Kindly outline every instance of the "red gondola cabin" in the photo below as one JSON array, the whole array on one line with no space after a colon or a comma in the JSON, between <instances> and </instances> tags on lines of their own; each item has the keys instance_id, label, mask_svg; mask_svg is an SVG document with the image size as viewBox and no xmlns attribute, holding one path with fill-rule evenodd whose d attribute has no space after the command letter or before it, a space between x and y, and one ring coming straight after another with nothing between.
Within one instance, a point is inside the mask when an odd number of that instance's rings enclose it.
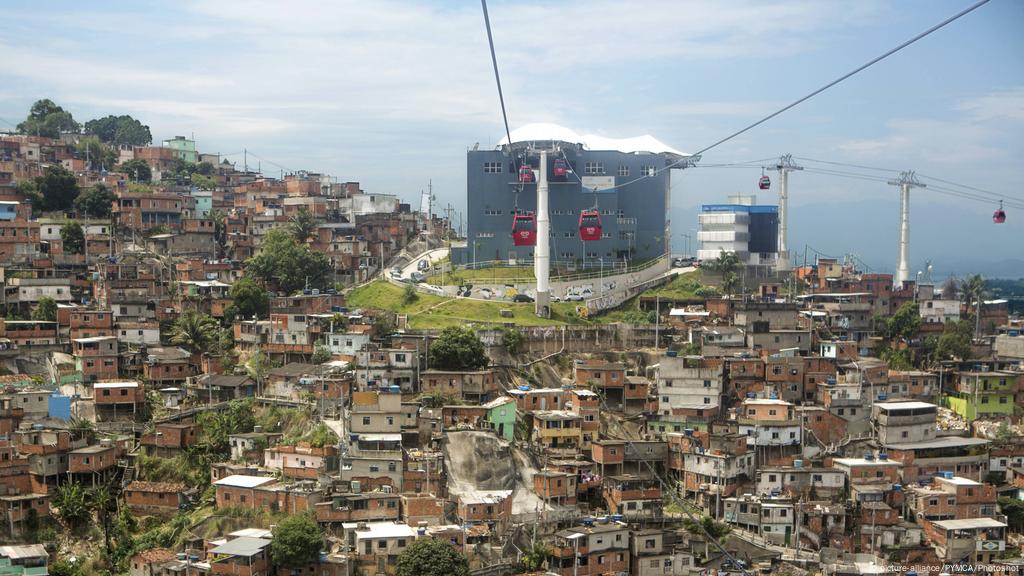
<instances>
[{"instance_id":1,"label":"red gondola cabin","mask_svg":"<svg viewBox=\"0 0 1024 576\"><path fill-rule=\"evenodd\" d=\"M1002 201L1000 201L1000 205L998 209L993 213L993 222L997 224L1001 224L1005 223L1006 219L1006 215L1002 205Z\"/></svg>"},{"instance_id":2,"label":"red gondola cabin","mask_svg":"<svg viewBox=\"0 0 1024 576\"><path fill-rule=\"evenodd\" d=\"M512 230L513 242L515 246L534 246L536 243L536 225L534 213L523 213L514 215Z\"/></svg>"},{"instance_id":3,"label":"red gondola cabin","mask_svg":"<svg viewBox=\"0 0 1024 576\"><path fill-rule=\"evenodd\" d=\"M557 159L554 161L553 172L554 177L565 177L567 173L567 163L562 159Z\"/></svg>"},{"instance_id":4,"label":"red gondola cabin","mask_svg":"<svg viewBox=\"0 0 1024 576\"><path fill-rule=\"evenodd\" d=\"M519 169L519 181L522 183L534 183L534 173L532 169L528 164L523 164Z\"/></svg>"},{"instance_id":5,"label":"red gondola cabin","mask_svg":"<svg viewBox=\"0 0 1024 576\"><path fill-rule=\"evenodd\" d=\"M580 212L579 225L579 234L582 241L595 241L600 239L602 234L602 226L599 212L596 210L584 210Z\"/></svg>"},{"instance_id":6,"label":"red gondola cabin","mask_svg":"<svg viewBox=\"0 0 1024 576\"><path fill-rule=\"evenodd\" d=\"M759 189L766 190L770 188L770 177L766 176L761 176L758 183Z\"/></svg>"}]
</instances>

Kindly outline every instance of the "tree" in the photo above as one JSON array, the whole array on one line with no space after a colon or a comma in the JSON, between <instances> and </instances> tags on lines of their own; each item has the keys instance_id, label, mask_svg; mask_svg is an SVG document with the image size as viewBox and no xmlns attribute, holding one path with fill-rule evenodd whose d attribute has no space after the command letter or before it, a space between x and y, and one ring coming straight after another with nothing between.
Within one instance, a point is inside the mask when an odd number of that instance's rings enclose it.
<instances>
[{"instance_id":1,"label":"tree","mask_svg":"<svg viewBox=\"0 0 1024 576\"><path fill-rule=\"evenodd\" d=\"M176 319L170 330L170 341L175 345L183 346L193 353L201 354L217 350L221 330L216 320L210 316L189 308Z\"/></svg>"},{"instance_id":2,"label":"tree","mask_svg":"<svg viewBox=\"0 0 1024 576\"><path fill-rule=\"evenodd\" d=\"M975 328L975 333L980 327L978 321L981 305L986 294L984 278L979 273L966 278L961 285L962 298L969 311L974 306ZM977 332L974 337L978 337Z\"/></svg>"},{"instance_id":3,"label":"tree","mask_svg":"<svg viewBox=\"0 0 1024 576\"><path fill-rule=\"evenodd\" d=\"M97 183L87 191L76 198L74 202L74 208L80 217L87 217L104 219L110 217L113 203L117 197L107 186L101 183Z\"/></svg>"},{"instance_id":4,"label":"tree","mask_svg":"<svg viewBox=\"0 0 1024 576\"><path fill-rule=\"evenodd\" d=\"M111 169L118 162L118 153L110 147L101 142L100 139L94 136L85 136L80 138L76 146L76 151L79 158L87 160L88 167L93 170Z\"/></svg>"},{"instance_id":5,"label":"tree","mask_svg":"<svg viewBox=\"0 0 1024 576\"><path fill-rule=\"evenodd\" d=\"M408 306L415 302L418 298L415 286L410 283L405 285L403 292L402 304L405 306Z\"/></svg>"},{"instance_id":6,"label":"tree","mask_svg":"<svg viewBox=\"0 0 1024 576\"><path fill-rule=\"evenodd\" d=\"M905 303L890 317L886 320L883 335L886 339L892 341L901 340L906 341L911 339L916 336L920 327L921 321L918 304L912 301Z\"/></svg>"},{"instance_id":7,"label":"tree","mask_svg":"<svg viewBox=\"0 0 1024 576\"><path fill-rule=\"evenodd\" d=\"M723 276L728 273L735 273L739 271L741 267L741 263L738 255L734 252L729 252L721 251L718 257L710 262L710 268L714 271L721 273Z\"/></svg>"},{"instance_id":8,"label":"tree","mask_svg":"<svg viewBox=\"0 0 1024 576\"><path fill-rule=\"evenodd\" d=\"M152 143L152 137L149 127L128 115L117 116L109 115L102 118L91 120L85 123L84 128L85 133L94 135L104 142L116 145L135 146L144 146Z\"/></svg>"},{"instance_id":9,"label":"tree","mask_svg":"<svg viewBox=\"0 0 1024 576\"><path fill-rule=\"evenodd\" d=\"M1024 501L1009 497L1003 496L999 496L998 501L1000 511L1007 516L1007 523L1011 531L1018 532L1024 531Z\"/></svg>"},{"instance_id":10,"label":"tree","mask_svg":"<svg viewBox=\"0 0 1024 576\"><path fill-rule=\"evenodd\" d=\"M53 138L59 138L62 132L69 132L76 133L80 131L80 124L74 120L72 114L48 99L44 99L34 102L26 119L17 126L18 133Z\"/></svg>"},{"instance_id":11,"label":"tree","mask_svg":"<svg viewBox=\"0 0 1024 576\"><path fill-rule=\"evenodd\" d=\"M542 543L537 542L523 552L520 561L524 568L528 571L536 571L540 570L550 553L550 549Z\"/></svg>"},{"instance_id":12,"label":"tree","mask_svg":"<svg viewBox=\"0 0 1024 576\"><path fill-rule=\"evenodd\" d=\"M34 213L39 213L42 209L43 200L37 184L36 179L27 179L19 180L16 185L16 192L26 200L32 208Z\"/></svg>"},{"instance_id":13,"label":"tree","mask_svg":"<svg viewBox=\"0 0 1024 576\"><path fill-rule=\"evenodd\" d=\"M306 286L320 288L325 286L331 270L331 262L323 253L312 250L309 246L298 243L291 233L283 229L274 229L266 234L259 254L246 261L247 270L251 270L255 276L263 280L267 284L273 284L283 291L292 292L301 289Z\"/></svg>"},{"instance_id":14,"label":"tree","mask_svg":"<svg viewBox=\"0 0 1024 576\"><path fill-rule=\"evenodd\" d=\"M473 370L485 368L489 363L483 344L472 329L460 326L453 326L443 330L435 342L431 344L429 351L431 368L445 370Z\"/></svg>"},{"instance_id":15,"label":"tree","mask_svg":"<svg viewBox=\"0 0 1024 576\"><path fill-rule=\"evenodd\" d=\"M731 531L731 527L727 524L715 521L711 516L703 516L699 523L692 520L688 517L683 520L684 528L692 534L703 536L705 547L705 558L709 558L710 544L711 540L719 541L727 535Z\"/></svg>"},{"instance_id":16,"label":"tree","mask_svg":"<svg viewBox=\"0 0 1024 576\"><path fill-rule=\"evenodd\" d=\"M215 168L211 162L204 161L196 164L195 173L205 176L210 176L214 174Z\"/></svg>"},{"instance_id":17,"label":"tree","mask_svg":"<svg viewBox=\"0 0 1024 576\"><path fill-rule=\"evenodd\" d=\"M281 521L272 531L273 535L270 546L270 553L272 562L275 567L302 568L317 559L323 544L323 537L315 520L308 515L292 515Z\"/></svg>"},{"instance_id":18,"label":"tree","mask_svg":"<svg viewBox=\"0 0 1024 576\"><path fill-rule=\"evenodd\" d=\"M243 278L233 284L229 292L232 302L225 311L225 315L231 318L249 319L253 317L266 318L268 311L269 302L266 290L251 278Z\"/></svg>"},{"instance_id":19,"label":"tree","mask_svg":"<svg viewBox=\"0 0 1024 576\"><path fill-rule=\"evenodd\" d=\"M71 221L61 227L60 231L60 235L65 252L71 254L83 254L85 249L85 236L83 228L77 221Z\"/></svg>"},{"instance_id":20,"label":"tree","mask_svg":"<svg viewBox=\"0 0 1024 576\"><path fill-rule=\"evenodd\" d=\"M330 349L322 345L317 345L314 350L314 352L311 357L311 363L316 364L322 364L328 362L333 358L333 354L331 353Z\"/></svg>"},{"instance_id":21,"label":"tree","mask_svg":"<svg viewBox=\"0 0 1024 576\"><path fill-rule=\"evenodd\" d=\"M197 416L197 423L202 431L200 442L201 447L208 453L223 454L229 451L229 436L238 433L251 432L256 422L253 410L253 403L251 399L240 399L229 401L227 407L220 410L203 412Z\"/></svg>"},{"instance_id":22,"label":"tree","mask_svg":"<svg viewBox=\"0 0 1024 576\"><path fill-rule=\"evenodd\" d=\"M89 497L91 506L96 513L103 531L106 554L109 558L111 554L110 515L110 506L113 501L110 491L105 486L99 486L89 491Z\"/></svg>"},{"instance_id":23,"label":"tree","mask_svg":"<svg viewBox=\"0 0 1024 576\"><path fill-rule=\"evenodd\" d=\"M427 537L417 539L398 556L396 567L395 576L468 576L469 572L468 559L457 551L445 540Z\"/></svg>"},{"instance_id":24,"label":"tree","mask_svg":"<svg viewBox=\"0 0 1024 576\"><path fill-rule=\"evenodd\" d=\"M75 440L86 439L87 443L92 444L96 436L96 432L94 424L88 420L78 418L74 418L70 424L69 430Z\"/></svg>"},{"instance_id":25,"label":"tree","mask_svg":"<svg viewBox=\"0 0 1024 576\"><path fill-rule=\"evenodd\" d=\"M150 182L152 178L152 171L149 165L145 160L139 159L132 159L121 164L118 168L119 172L126 174L135 182Z\"/></svg>"},{"instance_id":26,"label":"tree","mask_svg":"<svg viewBox=\"0 0 1024 576\"><path fill-rule=\"evenodd\" d=\"M953 300L957 299L957 294L959 290L959 284L956 278L950 275L943 283L941 287L941 295L943 299L949 300Z\"/></svg>"},{"instance_id":27,"label":"tree","mask_svg":"<svg viewBox=\"0 0 1024 576\"><path fill-rule=\"evenodd\" d=\"M971 352L971 344L973 328L967 320L949 321L945 323L942 335L938 339L935 350L935 357L939 360L945 360L956 358L964 360L969 359Z\"/></svg>"},{"instance_id":28,"label":"tree","mask_svg":"<svg viewBox=\"0 0 1024 576\"><path fill-rule=\"evenodd\" d=\"M54 322L57 320L57 305L54 299L49 297L42 297L39 301L31 316L32 320Z\"/></svg>"},{"instance_id":29,"label":"tree","mask_svg":"<svg viewBox=\"0 0 1024 576\"><path fill-rule=\"evenodd\" d=\"M76 529L88 521L90 517L90 508L86 492L80 484L75 482L68 482L58 486L53 497L53 503L57 509L56 516L71 528Z\"/></svg>"},{"instance_id":30,"label":"tree","mask_svg":"<svg viewBox=\"0 0 1024 576\"><path fill-rule=\"evenodd\" d=\"M508 328L503 330L502 335L502 344L506 349L509 354L514 355L519 354L522 350L525 343L525 338L521 332L514 328Z\"/></svg>"},{"instance_id":31,"label":"tree","mask_svg":"<svg viewBox=\"0 0 1024 576\"><path fill-rule=\"evenodd\" d=\"M295 240L300 243L306 243L315 233L320 221L317 217L310 212L303 206L290 220L288 228Z\"/></svg>"},{"instance_id":32,"label":"tree","mask_svg":"<svg viewBox=\"0 0 1024 576\"><path fill-rule=\"evenodd\" d=\"M191 177L191 183L195 188L203 190L211 190L217 187L214 179L210 177L199 174L193 174Z\"/></svg>"},{"instance_id":33,"label":"tree","mask_svg":"<svg viewBox=\"0 0 1024 576\"><path fill-rule=\"evenodd\" d=\"M36 186L41 196L41 203L40 210L45 211L56 211L65 212L70 210L80 191L76 176L62 167L54 165L46 168L43 175L36 177Z\"/></svg>"}]
</instances>

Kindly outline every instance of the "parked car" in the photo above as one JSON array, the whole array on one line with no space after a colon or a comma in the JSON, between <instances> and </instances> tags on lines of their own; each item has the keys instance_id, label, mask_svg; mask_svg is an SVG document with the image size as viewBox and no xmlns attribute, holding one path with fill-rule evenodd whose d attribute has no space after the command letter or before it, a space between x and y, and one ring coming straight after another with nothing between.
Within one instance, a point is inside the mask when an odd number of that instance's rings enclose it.
<instances>
[{"instance_id":1,"label":"parked car","mask_svg":"<svg viewBox=\"0 0 1024 576\"><path fill-rule=\"evenodd\" d=\"M425 281L425 276L421 272L415 271L410 274L410 279L415 283L421 283Z\"/></svg>"},{"instance_id":2,"label":"parked car","mask_svg":"<svg viewBox=\"0 0 1024 576\"><path fill-rule=\"evenodd\" d=\"M428 260L424 259L420 260L417 264L417 269L420 271L424 271L429 269L430 268L430 264Z\"/></svg>"},{"instance_id":3,"label":"parked car","mask_svg":"<svg viewBox=\"0 0 1024 576\"><path fill-rule=\"evenodd\" d=\"M512 301L519 303L530 303L534 302L534 298L526 294L520 293L513 296Z\"/></svg>"},{"instance_id":4,"label":"parked car","mask_svg":"<svg viewBox=\"0 0 1024 576\"><path fill-rule=\"evenodd\" d=\"M402 275L402 270L399 266L395 266L390 271L392 278L400 278Z\"/></svg>"},{"instance_id":5,"label":"parked car","mask_svg":"<svg viewBox=\"0 0 1024 576\"><path fill-rule=\"evenodd\" d=\"M584 296L579 293L570 293L565 296L564 300L568 302L580 302L584 300Z\"/></svg>"}]
</instances>

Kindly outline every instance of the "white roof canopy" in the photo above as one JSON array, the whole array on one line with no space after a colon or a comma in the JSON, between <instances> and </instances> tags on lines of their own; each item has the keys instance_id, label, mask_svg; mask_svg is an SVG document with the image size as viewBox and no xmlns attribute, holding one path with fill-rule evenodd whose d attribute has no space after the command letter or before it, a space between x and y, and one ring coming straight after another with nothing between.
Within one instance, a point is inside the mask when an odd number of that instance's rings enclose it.
<instances>
[{"instance_id":1,"label":"white roof canopy","mask_svg":"<svg viewBox=\"0 0 1024 576\"><path fill-rule=\"evenodd\" d=\"M625 153L643 152L656 153L666 153L681 156L689 156L689 154L682 152L667 145L650 135L625 138L612 138L589 134L581 134L571 129L553 123L530 123L511 131L512 143L539 141L559 141L582 145L585 149L595 151L617 151ZM508 144L507 136L499 142L498 147Z\"/></svg>"}]
</instances>

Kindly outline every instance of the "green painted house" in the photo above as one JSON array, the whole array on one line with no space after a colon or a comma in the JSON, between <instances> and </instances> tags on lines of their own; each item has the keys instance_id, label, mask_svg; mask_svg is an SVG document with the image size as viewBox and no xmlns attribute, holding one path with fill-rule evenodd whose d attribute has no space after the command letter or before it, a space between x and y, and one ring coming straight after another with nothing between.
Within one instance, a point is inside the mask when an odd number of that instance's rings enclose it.
<instances>
[{"instance_id":1,"label":"green painted house","mask_svg":"<svg viewBox=\"0 0 1024 576\"><path fill-rule=\"evenodd\" d=\"M948 407L967 420L1000 418L1013 415L1019 375L1011 372L997 371L980 372L972 371L959 372L954 392L947 399Z\"/></svg>"},{"instance_id":2,"label":"green painted house","mask_svg":"<svg viewBox=\"0 0 1024 576\"><path fill-rule=\"evenodd\" d=\"M516 405L515 400L507 396L501 396L483 405L487 412L485 419L493 428L497 432L498 436L510 441L514 439L515 426L516 422Z\"/></svg>"}]
</instances>

